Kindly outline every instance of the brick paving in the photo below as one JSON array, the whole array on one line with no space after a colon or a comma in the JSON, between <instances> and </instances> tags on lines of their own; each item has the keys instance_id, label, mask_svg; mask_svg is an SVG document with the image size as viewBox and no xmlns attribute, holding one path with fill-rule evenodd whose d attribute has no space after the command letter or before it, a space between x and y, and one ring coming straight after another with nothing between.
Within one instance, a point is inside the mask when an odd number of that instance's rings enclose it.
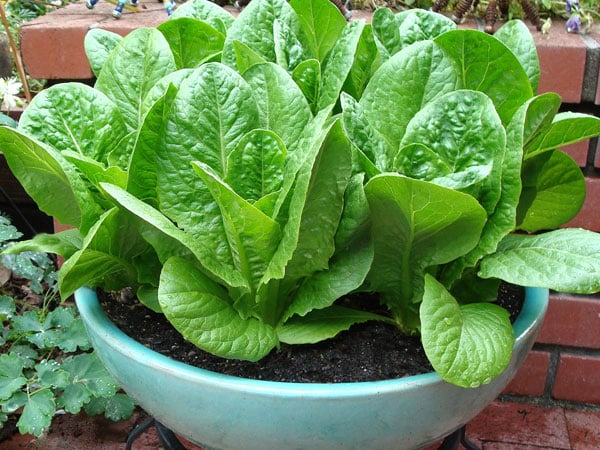
<instances>
[{"instance_id":1,"label":"brick paving","mask_svg":"<svg viewBox=\"0 0 600 450\"><path fill-rule=\"evenodd\" d=\"M483 450L600 450L600 412L573 410L560 407L546 408L534 405L499 400L492 403L467 426L467 438ZM11 439L0 443L1 450L124 450L128 433L136 423L142 422L146 417L143 412L137 412L131 420L115 423L111 422L101 417L73 416L67 415L57 418L46 436L37 439L31 436L16 435ZM162 447L154 429L152 428L140 436L133 446L133 450L158 450ZM188 442L183 443L188 450L200 450L200 448ZM425 449L432 450L439 448L439 443Z\"/></svg>"}]
</instances>

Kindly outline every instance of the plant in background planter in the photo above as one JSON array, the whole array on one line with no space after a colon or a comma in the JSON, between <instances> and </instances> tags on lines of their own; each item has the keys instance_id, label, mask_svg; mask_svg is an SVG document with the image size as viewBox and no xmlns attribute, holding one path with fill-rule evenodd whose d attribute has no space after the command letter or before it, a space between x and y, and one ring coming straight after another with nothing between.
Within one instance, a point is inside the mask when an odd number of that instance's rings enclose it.
<instances>
[{"instance_id":1,"label":"plant in background planter","mask_svg":"<svg viewBox=\"0 0 600 450\"><path fill-rule=\"evenodd\" d=\"M574 292L598 292L600 237L586 230L552 230L570 219L580 208L586 188L577 165L556 147L600 134L600 120L591 116L558 112L560 98L554 94L535 95L540 70L531 36L522 22L510 22L493 37L473 30L460 30L446 17L417 9L397 14L383 8L374 14L372 25L346 21L330 1L255 0L235 19L209 1L195 0L176 10L172 19L154 29L139 29L124 38L96 29L86 36L86 48L97 79L94 88L73 82L55 86L38 95L24 114L17 130L0 128L0 143L10 168L42 209L75 229L51 236L41 235L19 247L52 250L67 258L60 272L60 290L66 297L83 285L111 290L131 287L146 306L163 314L185 338L212 354L255 361L284 344L310 343L331 337L357 323L374 320L391 323L408 334L421 333L424 348L437 373L456 387L431 374L425 378L339 385L284 384L236 379L155 358L136 347L99 317L98 305L90 304L91 290L79 291L79 305L106 365L146 410L191 439L210 446L345 448L426 445L461 425L499 393L531 345L545 307L542 290L530 289L522 319L512 329L507 312L493 303L500 281ZM338 304L341 296L374 291L388 312L377 314ZM410 419L426 396L432 402L418 408L438 416L416 432ZM325 410L316 410L322 396ZM159 366L167 369L152 378Z\"/></svg>"}]
</instances>

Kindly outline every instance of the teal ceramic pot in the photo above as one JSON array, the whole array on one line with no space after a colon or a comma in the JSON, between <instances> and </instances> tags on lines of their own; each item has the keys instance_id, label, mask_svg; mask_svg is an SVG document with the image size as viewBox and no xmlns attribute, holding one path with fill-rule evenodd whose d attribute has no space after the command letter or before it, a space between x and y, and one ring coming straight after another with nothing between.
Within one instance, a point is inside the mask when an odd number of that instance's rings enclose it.
<instances>
[{"instance_id":1,"label":"teal ceramic pot","mask_svg":"<svg viewBox=\"0 0 600 450\"><path fill-rule=\"evenodd\" d=\"M104 314L94 291L83 287L75 293L76 302L95 349L105 365L125 390L148 413L181 436L206 448L257 450L316 449L395 449L417 449L435 442L467 423L498 395L512 378L533 344L547 307L548 290L528 287L523 310L514 325L516 340L512 360L507 370L489 384L473 389L460 388L445 382L436 373L431 373L398 379L372 382L328 384L289 383L250 380L216 373L183 364L146 348L120 331Z\"/></svg>"}]
</instances>

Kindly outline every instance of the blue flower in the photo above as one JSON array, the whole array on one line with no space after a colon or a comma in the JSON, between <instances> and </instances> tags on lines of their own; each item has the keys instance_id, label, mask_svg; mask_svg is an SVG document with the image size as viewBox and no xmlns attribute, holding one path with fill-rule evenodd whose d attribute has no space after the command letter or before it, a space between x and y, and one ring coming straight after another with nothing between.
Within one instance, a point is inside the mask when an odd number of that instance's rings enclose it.
<instances>
[{"instance_id":1,"label":"blue flower","mask_svg":"<svg viewBox=\"0 0 600 450\"><path fill-rule=\"evenodd\" d=\"M577 14L573 14L575 15L570 16L566 23L566 26L567 32L571 33L575 33L579 32L581 25L581 17Z\"/></svg>"}]
</instances>

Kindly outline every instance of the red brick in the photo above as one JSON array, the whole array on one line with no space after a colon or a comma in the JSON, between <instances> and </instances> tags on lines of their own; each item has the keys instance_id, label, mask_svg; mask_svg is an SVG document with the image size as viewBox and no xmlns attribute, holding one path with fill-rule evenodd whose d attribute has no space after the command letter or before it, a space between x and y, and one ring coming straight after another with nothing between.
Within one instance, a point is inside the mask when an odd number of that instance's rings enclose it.
<instances>
[{"instance_id":1,"label":"red brick","mask_svg":"<svg viewBox=\"0 0 600 450\"><path fill-rule=\"evenodd\" d=\"M57 233L67 230L72 229L73 227L68 225L64 225L57 220L56 218L53 218L54 232Z\"/></svg>"},{"instance_id":2,"label":"red brick","mask_svg":"<svg viewBox=\"0 0 600 450\"><path fill-rule=\"evenodd\" d=\"M546 381L550 363L550 353L542 351L531 351L526 358L523 364L515 376L505 389L504 393L535 396L540 396L544 394Z\"/></svg>"},{"instance_id":3,"label":"red brick","mask_svg":"<svg viewBox=\"0 0 600 450\"><path fill-rule=\"evenodd\" d=\"M591 450L600 448L600 413L596 413L587 411L577 411L565 410L565 414L571 443L573 450Z\"/></svg>"},{"instance_id":4,"label":"red brick","mask_svg":"<svg viewBox=\"0 0 600 450\"><path fill-rule=\"evenodd\" d=\"M580 167L586 167L588 153L590 142L589 140L586 140L572 144L571 144L561 148L561 150L570 155L579 166Z\"/></svg>"},{"instance_id":5,"label":"red brick","mask_svg":"<svg viewBox=\"0 0 600 450\"><path fill-rule=\"evenodd\" d=\"M587 50L585 43L579 34L567 33L563 22L556 22L552 27L549 35L543 35L530 27L537 47L541 66L539 93L554 92L560 94L564 103L579 103L581 99Z\"/></svg>"},{"instance_id":6,"label":"red brick","mask_svg":"<svg viewBox=\"0 0 600 450\"><path fill-rule=\"evenodd\" d=\"M57 79L90 79L92 75L83 51L83 38L89 28L99 27L125 35L134 29L145 26L156 26L167 18L161 3L144 2L144 9L136 13L126 11L120 20L113 19L110 14L114 6L107 2L99 2L94 10L87 10L83 2L75 2L25 24L21 29L21 41L23 61L30 75L34 78ZM551 28L550 36L542 34L530 27L538 49L541 66L540 83L540 92L553 91L559 93L565 103L580 103L581 97L586 57L586 46L579 35L566 33L563 22L559 22ZM354 17L370 21L371 11L354 11ZM471 28L474 22L469 20L463 27ZM230 12L235 13L235 9L229 8Z\"/></svg>"},{"instance_id":7,"label":"red brick","mask_svg":"<svg viewBox=\"0 0 600 450\"><path fill-rule=\"evenodd\" d=\"M560 359L552 393L553 397L560 400L600 404L600 357L562 353Z\"/></svg>"},{"instance_id":8,"label":"red brick","mask_svg":"<svg viewBox=\"0 0 600 450\"><path fill-rule=\"evenodd\" d=\"M560 294L551 294L549 305L537 342L570 346L600 349L600 303L600 299L589 297Z\"/></svg>"},{"instance_id":9,"label":"red brick","mask_svg":"<svg viewBox=\"0 0 600 450\"><path fill-rule=\"evenodd\" d=\"M125 11L121 19L117 20L110 16L114 7L112 3L100 1L93 10L88 10L83 2L75 2L24 24L20 29L20 41L22 58L27 71L32 78L43 79L61 79L66 80L89 79L93 76L85 55L83 42L86 32L92 28L101 28L118 33L124 36L136 28L157 26L168 18L161 2L144 2L144 8L138 12Z\"/></svg>"},{"instance_id":10,"label":"red brick","mask_svg":"<svg viewBox=\"0 0 600 450\"><path fill-rule=\"evenodd\" d=\"M58 20L39 26L35 24L27 24L20 28L20 37L22 57L26 70L32 78L45 79L85 79L93 77L83 47L83 40L88 28L93 23L87 16L78 16L72 15L68 22ZM81 3L72 5L84 7Z\"/></svg>"},{"instance_id":11,"label":"red brick","mask_svg":"<svg viewBox=\"0 0 600 450\"><path fill-rule=\"evenodd\" d=\"M542 408L534 405L495 401L467 425L467 436L472 439L475 444L485 443L484 448L488 448L488 442L504 443L500 448L509 449L511 444L521 446L513 448L525 449L529 446L536 446L533 448L556 449L571 449L565 417L562 408Z\"/></svg>"},{"instance_id":12,"label":"red brick","mask_svg":"<svg viewBox=\"0 0 600 450\"><path fill-rule=\"evenodd\" d=\"M596 177L586 177L586 185L587 193L585 201L580 211L575 218L574 218L565 225L567 227L578 227L598 232L600 232L600 207L598 207L598 199L600 199L600 178Z\"/></svg>"},{"instance_id":13,"label":"red brick","mask_svg":"<svg viewBox=\"0 0 600 450\"><path fill-rule=\"evenodd\" d=\"M21 435L17 432L1 443L2 450L42 449L47 450L81 449L104 450L120 450L125 448L125 443L132 429L137 426L148 417L144 412L136 411L131 419L114 422L101 415L89 416L82 412L77 415L66 414L55 416L48 432L37 438L29 434ZM135 441L133 447L135 449L155 450L164 448L154 426L141 433ZM203 450L186 440L179 438L188 450Z\"/></svg>"}]
</instances>

